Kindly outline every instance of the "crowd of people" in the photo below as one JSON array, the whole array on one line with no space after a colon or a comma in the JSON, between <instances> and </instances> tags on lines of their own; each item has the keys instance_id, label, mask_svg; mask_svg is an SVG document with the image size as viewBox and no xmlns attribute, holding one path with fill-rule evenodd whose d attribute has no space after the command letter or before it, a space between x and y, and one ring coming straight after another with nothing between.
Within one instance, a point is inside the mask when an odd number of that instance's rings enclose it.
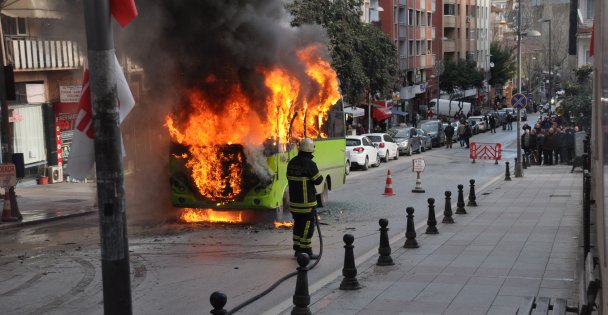
<instances>
[{"instance_id":1,"label":"crowd of people","mask_svg":"<svg viewBox=\"0 0 608 315\"><path fill-rule=\"evenodd\" d=\"M524 151L525 156L531 165L547 165L572 164L575 154L575 133L579 131L579 127L566 123L562 117L559 116L555 117L545 117L540 119L533 127L526 124L522 127L525 133L521 135L521 146Z\"/></svg>"}]
</instances>

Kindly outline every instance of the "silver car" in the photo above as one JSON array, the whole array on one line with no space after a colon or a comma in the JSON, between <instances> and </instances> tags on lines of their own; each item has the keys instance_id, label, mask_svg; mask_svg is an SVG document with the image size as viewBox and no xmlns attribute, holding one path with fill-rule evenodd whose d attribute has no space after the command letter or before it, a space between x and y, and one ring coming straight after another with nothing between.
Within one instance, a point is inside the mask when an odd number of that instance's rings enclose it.
<instances>
[{"instance_id":1,"label":"silver car","mask_svg":"<svg viewBox=\"0 0 608 315\"><path fill-rule=\"evenodd\" d=\"M421 151L423 152L426 150L431 150L432 148L432 140L430 136L422 129L420 128L416 129L416 130L421 142Z\"/></svg>"},{"instance_id":2,"label":"silver car","mask_svg":"<svg viewBox=\"0 0 608 315\"><path fill-rule=\"evenodd\" d=\"M389 129L387 133L392 137L397 144L399 150L399 154L404 154L411 155L415 152L421 152L422 148L421 142L415 128L411 127L396 127Z\"/></svg>"}]
</instances>

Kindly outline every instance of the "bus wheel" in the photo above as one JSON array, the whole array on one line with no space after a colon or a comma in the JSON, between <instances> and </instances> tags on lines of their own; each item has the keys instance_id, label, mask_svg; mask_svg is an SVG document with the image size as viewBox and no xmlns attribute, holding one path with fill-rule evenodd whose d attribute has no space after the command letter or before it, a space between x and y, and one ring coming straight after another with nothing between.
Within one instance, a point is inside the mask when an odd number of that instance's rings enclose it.
<instances>
[{"instance_id":1,"label":"bus wheel","mask_svg":"<svg viewBox=\"0 0 608 315\"><path fill-rule=\"evenodd\" d=\"M275 210L275 221L281 222L290 221L291 219L290 215L289 202L289 192L288 187L286 187L282 200L282 205L278 206Z\"/></svg>"},{"instance_id":2,"label":"bus wheel","mask_svg":"<svg viewBox=\"0 0 608 315\"><path fill-rule=\"evenodd\" d=\"M329 191L327 181L325 178L323 186L323 191L319 194L317 196L317 206L320 207L324 207L327 205L328 199L328 195Z\"/></svg>"}]
</instances>

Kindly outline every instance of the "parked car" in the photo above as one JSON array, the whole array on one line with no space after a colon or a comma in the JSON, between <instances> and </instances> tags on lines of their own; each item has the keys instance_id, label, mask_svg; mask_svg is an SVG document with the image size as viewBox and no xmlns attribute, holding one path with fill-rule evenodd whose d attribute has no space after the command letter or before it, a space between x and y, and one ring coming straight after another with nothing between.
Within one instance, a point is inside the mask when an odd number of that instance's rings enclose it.
<instances>
[{"instance_id":1,"label":"parked car","mask_svg":"<svg viewBox=\"0 0 608 315\"><path fill-rule=\"evenodd\" d=\"M423 129L419 128L417 129L416 129L419 139L420 137L421 145L421 151L423 152L428 149L429 150L433 149L432 148L432 143L430 135L427 134Z\"/></svg>"},{"instance_id":2,"label":"parked car","mask_svg":"<svg viewBox=\"0 0 608 315\"><path fill-rule=\"evenodd\" d=\"M515 108L505 108L504 110L507 112L511 113L512 117L516 123L517 111ZM527 121L527 113L525 109L524 110L520 110L521 120L523 121Z\"/></svg>"},{"instance_id":3,"label":"parked car","mask_svg":"<svg viewBox=\"0 0 608 315\"><path fill-rule=\"evenodd\" d=\"M374 145L377 145L379 152L381 160L385 162L392 158L397 160L399 156L398 146L390 135L385 133L372 133L368 134L363 134L371 140Z\"/></svg>"},{"instance_id":4,"label":"parked car","mask_svg":"<svg viewBox=\"0 0 608 315\"><path fill-rule=\"evenodd\" d=\"M432 142L433 147L439 147L445 143L445 134L443 128L442 122L439 120L429 120L431 121L424 122L421 127L425 131L431 136Z\"/></svg>"},{"instance_id":5,"label":"parked car","mask_svg":"<svg viewBox=\"0 0 608 315\"><path fill-rule=\"evenodd\" d=\"M478 127L478 132L486 132L489 128L489 126L487 126L484 116L470 116L468 119L469 121L474 120L476 121L477 129Z\"/></svg>"},{"instance_id":6,"label":"parked car","mask_svg":"<svg viewBox=\"0 0 608 315\"><path fill-rule=\"evenodd\" d=\"M380 156L378 150L367 136L359 136L350 136L346 137L346 150L350 156L350 160L351 166L357 166L363 169L363 170L367 170L371 165L376 167L380 165Z\"/></svg>"},{"instance_id":7,"label":"parked car","mask_svg":"<svg viewBox=\"0 0 608 315\"><path fill-rule=\"evenodd\" d=\"M460 124L460 122L456 121L455 122L451 122L452 127L453 125L454 130L454 134L452 138L452 143L458 141L458 133L457 135L458 128ZM445 127L447 127L448 123L443 123L442 125L445 132Z\"/></svg>"},{"instance_id":8,"label":"parked car","mask_svg":"<svg viewBox=\"0 0 608 315\"><path fill-rule=\"evenodd\" d=\"M398 149L400 154L404 154L411 155L415 152L421 152L421 142L416 131L416 128L412 127L395 127L388 130L388 135L390 135L398 145Z\"/></svg>"}]
</instances>

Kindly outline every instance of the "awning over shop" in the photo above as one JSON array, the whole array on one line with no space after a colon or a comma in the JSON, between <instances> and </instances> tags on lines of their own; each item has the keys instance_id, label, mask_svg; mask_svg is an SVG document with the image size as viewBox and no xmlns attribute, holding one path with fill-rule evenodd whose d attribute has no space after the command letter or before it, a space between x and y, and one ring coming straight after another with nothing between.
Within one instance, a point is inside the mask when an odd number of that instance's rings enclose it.
<instances>
[{"instance_id":1,"label":"awning over shop","mask_svg":"<svg viewBox=\"0 0 608 315\"><path fill-rule=\"evenodd\" d=\"M56 9L65 2L62 0L12 0L10 1L0 1L0 13L11 17L30 18L51 18L56 19L61 18L63 14Z\"/></svg>"},{"instance_id":2,"label":"awning over shop","mask_svg":"<svg viewBox=\"0 0 608 315\"><path fill-rule=\"evenodd\" d=\"M385 107L380 107L382 108L373 108L373 116L374 120L378 121L382 121L388 119L392 116L391 110L390 109Z\"/></svg>"},{"instance_id":3,"label":"awning over shop","mask_svg":"<svg viewBox=\"0 0 608 315\"><path fill-rule=\"evenodd\" d=\"M365 115L365 113L364 109L356 107L346 107L348 108L344 108L344 112L353 116L353 118L360 117Z\"/></svg>"},{"instance_id":4,"label":"awning over shop","mask_svg":"<svg viewBox=\"0 0 608 315\"><path fill-rule=\"evenodd\" d=\"M391 113L394 114L403 116L407 116L408 115L407 113L402 111L395 107L391 108Z\"/></svg>"}]
</instances>

